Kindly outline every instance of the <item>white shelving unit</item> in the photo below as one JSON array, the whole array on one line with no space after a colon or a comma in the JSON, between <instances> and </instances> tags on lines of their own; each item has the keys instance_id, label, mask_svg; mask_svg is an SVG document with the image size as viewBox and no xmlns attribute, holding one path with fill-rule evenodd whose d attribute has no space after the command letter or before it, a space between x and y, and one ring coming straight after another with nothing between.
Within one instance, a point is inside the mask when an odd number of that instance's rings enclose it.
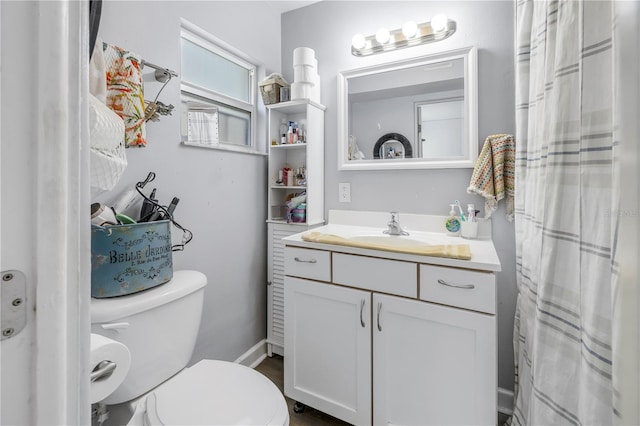
<instances>
[{"instance_id":1,"label":"white shelving unit","mask_svg":"<svg viewBox=\"0 0 640 426\"><path fill-rule=\"evenodd\" d=\"M268 272L267 340L269 357L274 353L284 355L284 245L281 239L324 223L324 116L325 106L309 100L296 100L268 105L268 138L269 146L268 169L268 209L267 213L268 233ZM302 222L287 222L286 213L286 203L289 197L298 195L306 191L306 220ZM282 121L295 121L306 133L306 143L288 144L280 144L281 139L280 126ZM286 167L293 169L304 168L306 172L304 184L299 184L294 177L294 185L289 186L277 183L279 171ZM276 141L277 145L272 145L272 141Z\"/></svg>"}]
</instances>

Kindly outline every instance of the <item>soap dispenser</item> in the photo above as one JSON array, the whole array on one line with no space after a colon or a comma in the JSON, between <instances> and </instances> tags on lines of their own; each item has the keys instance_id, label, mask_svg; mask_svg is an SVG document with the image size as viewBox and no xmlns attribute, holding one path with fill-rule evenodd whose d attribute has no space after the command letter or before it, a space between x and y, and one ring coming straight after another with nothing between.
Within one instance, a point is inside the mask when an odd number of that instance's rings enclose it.
<instances>
[{"instance_id":1,"label":"soap dispenser","mask_svg":"<svg viewBox=\"0 0 640 426\"><path fill-rule=\"evenodd\" d=\"M456 204L450 204L451 209L445 223L446 233L451 236L459 236L460 232L460 218L456 215L455 208Z\"/></svg>"}]
</instances>

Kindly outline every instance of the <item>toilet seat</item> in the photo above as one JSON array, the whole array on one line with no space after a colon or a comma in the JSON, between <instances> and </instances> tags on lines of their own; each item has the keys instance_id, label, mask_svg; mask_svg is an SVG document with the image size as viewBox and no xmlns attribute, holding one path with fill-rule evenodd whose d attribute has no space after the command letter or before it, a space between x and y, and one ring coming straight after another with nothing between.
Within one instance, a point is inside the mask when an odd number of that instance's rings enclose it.
<instances>
[{"instance_id":1,"label":"toilet seat","mask_svg":"<svg viewBox=\"0 0 640 426\"><path fill-rule=\"evenodd\" d=\"M288 408L284 397L277 387L265 376L248 367L230 362L210 360L202 360L193 366L185 369L147 395L144 401L139 404L129 425L142 424L146 426L173 425L269 425L287 426L289 422Z\"/></svg>"}]
</instances>

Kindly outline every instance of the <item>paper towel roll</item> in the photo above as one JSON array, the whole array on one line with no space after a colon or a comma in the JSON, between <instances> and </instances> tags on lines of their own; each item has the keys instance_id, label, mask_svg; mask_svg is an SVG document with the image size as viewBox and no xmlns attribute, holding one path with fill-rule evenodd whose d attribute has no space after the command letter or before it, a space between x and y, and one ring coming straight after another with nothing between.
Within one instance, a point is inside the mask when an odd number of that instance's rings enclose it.
<instances>
[{"instance_id":1,"label":"paper towel roll","mask_svg":"<svg viewBox=\"0 0 640 426\"><path fill-rule=\"evenodd\" d=\"M309 99L311 95L314 84L305 82L295 82L291 84L291 100L304 99Z\"/></svg>"},{"instance_id":2,"label":"paper towel roll","mask_svg":"<svg viewBox=\"0 0 640 426\"><path fill-rule=\"evenodd\" d=\"M299 47L294 49L293 54L293 65L311 65L317 67L317 61L315 61L315 52L313 49L306 47Z\"/></svg>"},{"instance_id":3,"label":"paper towel roll","mask_svg":"<svg viewBox=\"0 0 640 426\"><path fill-rule=\"evenodd\" d=\"M317 73L317 69L310 65L294 65L294 82L300 82L315 83Z\"/></svg>"},{"instance_id":4,"label":"paper towel roll","mask_svg":"<svg viewBox=\"0 0 640 426\"><path fill-rule=\"evenodd\" d=\"M91 382L90 387L90 402L95 403L103 400L117 389L125 379L131 364L131 356L127 347L123 344L103 336L92 333L90 347L90 372L94 372L102 361L114 362L116 366L111 375L106 375Z\"/></svg>"},{"instance_id":5,"label":"paper towel roll","mask_svg":"<svg viewBox=\"0 0 640 426\"><path fill-rule=\"evenodd\" d=\"M318 76L315 80L315 82L310 94L310 99L318 103L321 103L321 95L320 80Z\"/></svg>"}]
</instances>

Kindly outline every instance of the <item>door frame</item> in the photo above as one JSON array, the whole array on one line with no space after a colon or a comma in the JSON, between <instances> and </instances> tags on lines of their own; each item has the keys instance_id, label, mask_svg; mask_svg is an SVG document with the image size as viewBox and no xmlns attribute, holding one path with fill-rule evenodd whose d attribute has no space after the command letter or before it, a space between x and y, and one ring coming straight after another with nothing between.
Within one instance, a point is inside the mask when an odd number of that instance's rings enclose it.
<instances>
[{"instance_id":1,"label":"door frame","mask_svg":"<svg viewBox=\"0 0 640 426\"><path fill-rule=\"evenodd\" d=\"M89 381L90 290L89 157L88 83L89 50L88 1L65 0L58 2L38 1L38 98L36 107L38 116L37 158L38 170L36 182L38 212L48 208L57 218L68 218L53 224L50 218L43 215L36 216L36 332L37 354L35 358L36 368L36 424L90 424Z\"/></svg>"},{"instance_id":2,"label":"door frame","mask_svg":"<svg viewBox=\"0 0 640 426\"><path fill-rule=\"evenodd\" d=\"M34 236L21 242L32 251L25 265L26 284L34 300L29 301L28 332L15 338L27 338L26 345L3 345L4 350L20 350L28 359L29 370L21 382L7 385L27 387L28 402L19 407L4 405L3 410L29 411L10 414L13 419L24 419L24 424L90 424L89 379L90 293L89 150L88 79L89 49L88 0L25 2L19 6L20 16L15 18L30 21L19 23L37 32L35 45L24 46L24 57L3 59L3 67L35 67L37 78L26 77L10 83L34 87L35 95L8 101L28 104L32 112L29 117L16 121L6 119L16 117L3 109L5 126L33 125L36 129L34 140L4 140L4 144L24 144L23 152L28 152L33 164L27 165L33 180L10 182L28 194L33 203L27 216L19 218L35 230ZM2 265L2 270L15 269L18 259L8 256L9 261ZM16 376L7 373L2 380L14 380ZM10 248L9 241L3 241L3 246ZM12 173L8 166L5 177Z\"/></svg>"}]
</instances>

